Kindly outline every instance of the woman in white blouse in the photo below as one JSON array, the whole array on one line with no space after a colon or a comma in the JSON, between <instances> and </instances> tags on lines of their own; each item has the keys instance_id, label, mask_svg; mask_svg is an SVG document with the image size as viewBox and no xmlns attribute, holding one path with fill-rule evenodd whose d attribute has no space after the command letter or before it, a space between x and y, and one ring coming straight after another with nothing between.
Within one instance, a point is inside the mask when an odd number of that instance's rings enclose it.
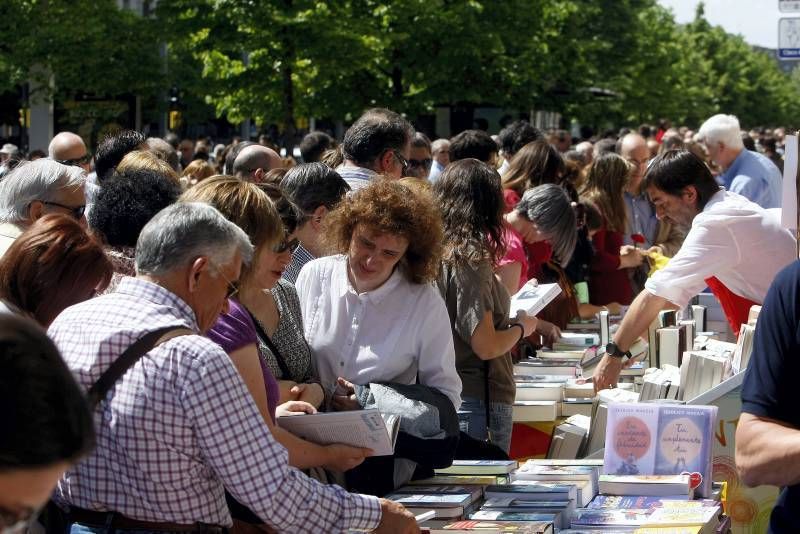
<instances>
[{"instance_id":1,"label":"woman in white blouse","mask_svg":"<svg viewBox=\"0 0 800 534\"><path fill-rule=\"evenodd\" d=\"M460 405L461 382L455 369L455 358L448 313L440 294L431 283L438 273L442 239L441 215L428 195L395 182L379 179L345 199L326 219L330 244L338 254L317 259L305 265L297 280L296 287L300 299L306 338L315 353L319 376L334 409L356 408L349 383L364 385L372 382L419 383L438 389L452 401L456 410Z\"/></svg>"}]
</instances>

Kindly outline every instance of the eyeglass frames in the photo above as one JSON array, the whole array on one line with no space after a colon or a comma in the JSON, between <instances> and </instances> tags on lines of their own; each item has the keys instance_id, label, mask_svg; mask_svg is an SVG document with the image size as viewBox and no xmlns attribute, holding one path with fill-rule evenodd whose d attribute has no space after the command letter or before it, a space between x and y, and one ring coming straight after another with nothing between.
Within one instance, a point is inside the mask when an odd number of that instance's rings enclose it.
<instances>
[{"instance_id":1,"label":"eyeglass frames","mask_svg":"<svg viewBox=\"0 0 800 534\"><path fill-rule=\"evenodd\" d=\"M300 243L297 238L294 238L290 240L283 239L279 244L275 245L272 249L274 253L279 254L289 251L291 254L296 250Z\"/></svg>"},{"instance_id":2,"label":"eyeglass frames","mask_svg":"<svg viewBox=\"0 0 800 534\"><path fill-rule=\"evenodd\" d=\"M83 156L79 158L70 159L64 160L55 160L55 161L64 165L71 166L79 166L87 164L91 161L92 157L91 154L88 153Z\"/></svg>"},{"instance_id":3,"label":"eyeglass frames","mask_svg":"<svg viewBox=\"0 0 800 534\"><path fill-rule=\"evenodd\" d=\"M39 201L46 205L55 206L66 210L70 212L73 217L78 220L82 218L85 212L86 207L85 205L75 206L68 206L57 202L47 201Z\"/></svg>"}]
</instances>

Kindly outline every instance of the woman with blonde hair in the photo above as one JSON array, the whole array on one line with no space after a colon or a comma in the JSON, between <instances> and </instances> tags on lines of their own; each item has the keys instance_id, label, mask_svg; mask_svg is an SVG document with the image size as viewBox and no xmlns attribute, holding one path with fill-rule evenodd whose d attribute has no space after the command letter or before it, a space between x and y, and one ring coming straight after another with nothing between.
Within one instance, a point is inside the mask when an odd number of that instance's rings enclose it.
<instances>
[{"instance_id":1,"label":"woman with blonde hair","mask_svg":"<svg viewBox=\"0 0 800 534\"><path fill-rule=\"evenodd\" d=\"M625 305L630 304L634 296L627 269L640 265L644 256L639 252L620 255L627 219L623 192L630 175L630 165L620 156L614 153L606 153L598 157L592 164L587 175L587 183L583 196L597 207L603 218L603 226L593 235L594 254L590 264L589 289L590 303L600 306L615 302Z\"/></svg>"},{"instance_id":2,"label":"woman with blonde hair","mask_svg":"<svg viewBox=\"0 0 800 534\"><path fill-rule=\"evenodd\" d=\"M165 161L152 152L144 150L135 150L126 154L116 168L117 173L122 173L144 169L156 172L175 181L177 184L179 181L179 177L172 167Z\"/></svg>"},{"instance_id":3,"label":"woman with blonde hair","mask_svg":"<svg viewBox=\"0 0 800 534\"><path fill-rule=\"evenodd\" d=\"M216 174L215 167L207 161L198 159L191 162L183 171L181 177L182 185L187 188L197 184L203 180Z\"/></svg>"}]
</instances>

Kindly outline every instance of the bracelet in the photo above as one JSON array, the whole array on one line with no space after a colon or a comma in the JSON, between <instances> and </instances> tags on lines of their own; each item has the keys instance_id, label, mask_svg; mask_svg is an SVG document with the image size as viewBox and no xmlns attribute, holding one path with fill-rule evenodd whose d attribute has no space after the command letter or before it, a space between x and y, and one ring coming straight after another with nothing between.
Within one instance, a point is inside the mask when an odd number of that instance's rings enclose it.
<instances>
[{"instance_id":1,"label":"bracelet","mask_svg":"<svg viewBox=\"0 0 800 534\"><path fill-rule=\"evenodd\" d=\"M525 336L524 328L522 324L518 323L514 323L509 326L509 330L510 329L514 327L519 327L520 331L520 336L517 342L518 342L524 338Z\"/></svg>"}]
</instances>

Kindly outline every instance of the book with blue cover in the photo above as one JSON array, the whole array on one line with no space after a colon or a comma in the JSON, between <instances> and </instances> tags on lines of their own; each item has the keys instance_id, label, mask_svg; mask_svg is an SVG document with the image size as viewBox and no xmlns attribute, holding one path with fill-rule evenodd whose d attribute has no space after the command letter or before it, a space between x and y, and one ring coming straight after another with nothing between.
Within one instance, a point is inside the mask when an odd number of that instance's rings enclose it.
<instances>
[{"instance_id":1,"label":"book with blue cover","mask_svg":"<svg viewBox=\"0 0 800 534\"><path fill-rule=\"evenodd\" d=\"M604 473L610 475L688 475L697 496L706 497L711 496L712 478L712 453L717 407L642 403L613 403L608 405L608 415L604 459Z\"/></svg>"}]
</instances>

